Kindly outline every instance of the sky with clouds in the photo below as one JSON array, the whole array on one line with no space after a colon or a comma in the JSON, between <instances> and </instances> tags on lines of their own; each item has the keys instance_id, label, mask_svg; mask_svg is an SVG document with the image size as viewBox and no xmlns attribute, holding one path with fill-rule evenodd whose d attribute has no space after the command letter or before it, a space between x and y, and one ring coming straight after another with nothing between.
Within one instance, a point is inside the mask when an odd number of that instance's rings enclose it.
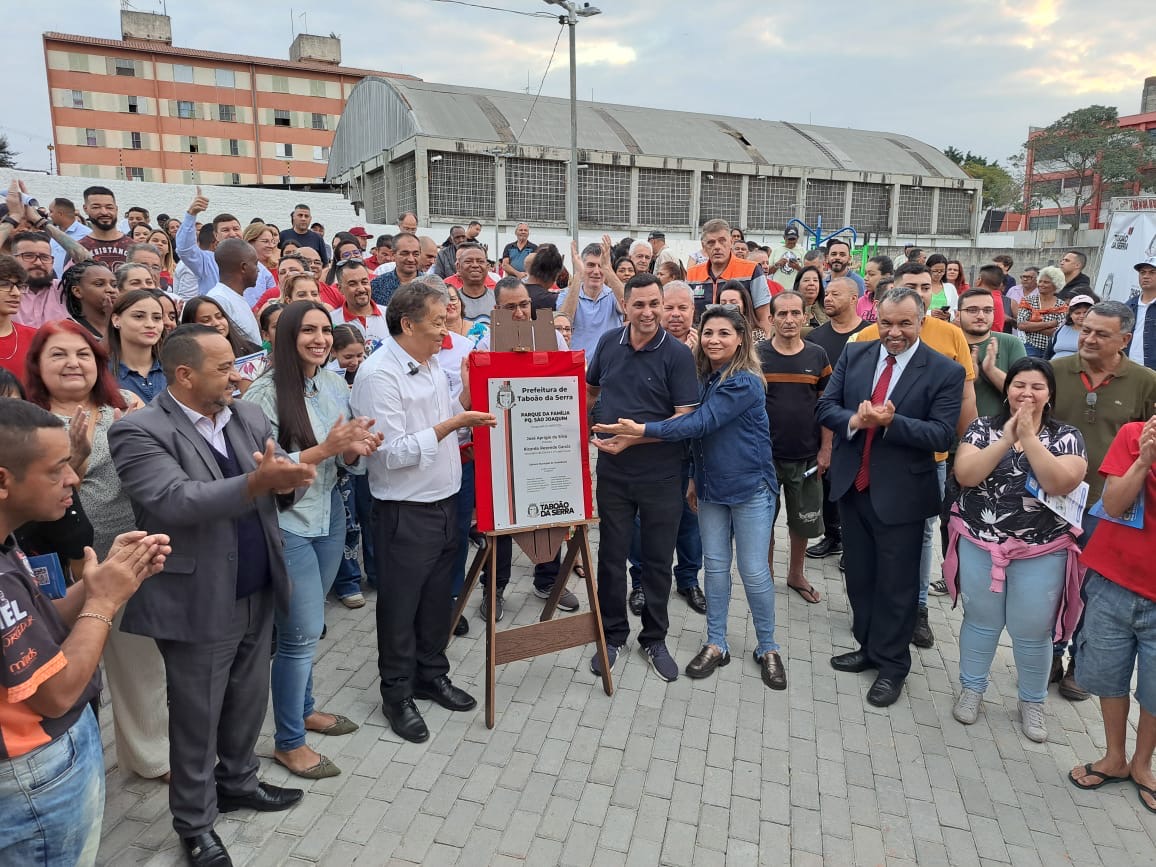
<instances>
[{"instance_id":1,"label":"sky with clouds","mask_svg":"<svg viewBox=\"0 0 1156 867\"><path fill-rule=\"evenodd\" d=\"M1156 20L1149 0L939 0L865 0L826 14L812 4L745 0L596 0L603 13L578 24L578 94L581 99L904 133L943 148L949 145L1001 160L1018 151L1030 125L1045 125L1073 109L1096 103L1116 106L1122 115L1138 113L1144 77L1156 74ZM297 0L239 4L236 0L168 0L175 45L268 57L287 57L292 29L341 36L345 65L404 72L432 81L536 93L561 28L555 19L526 17L431 0L366 0L353 4ZM0 70L6 85L0 104L0 127L25 167L46 168L50 128L41 34L47 30L119 39L118 0L61 0L36 4L3 0L20 7L20 14L7 16ZM548 96L568 95L568 45L563 32L542 91ZM477 0L486 5L549 14L554 9L541 0ZM158 12L162 0L133 0L133 9Z\"/></svg>"}]
</instances>

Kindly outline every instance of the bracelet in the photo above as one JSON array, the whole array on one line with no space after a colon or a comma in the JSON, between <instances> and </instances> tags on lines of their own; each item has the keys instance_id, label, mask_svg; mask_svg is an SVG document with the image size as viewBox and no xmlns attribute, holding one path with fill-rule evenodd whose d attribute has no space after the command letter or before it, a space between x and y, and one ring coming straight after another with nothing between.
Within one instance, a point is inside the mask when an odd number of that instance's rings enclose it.
<instances>
[{"instance_id":1,"label":"bracelet","mask_svg":"<svg viewBox=\"0 0 1156 867\"><path fill-rule=\"evenodd\" d=\"M91 618L99 620L107 625L110 631L113 629L113 620L110 618L101 614L93 612L83 612L83 611L77 615L77 620L84 618Z\"/></svg>"},{"instance_id":2,"label":"bracelet","mask_svg":"<svg viewBox=\"0 0 1156 867\"><path fill-rule=\"evenodd\" d=\"M19 221L15 220L11 215L5 215L0 221L8 224L15 228L19 226Z\"/></svg>"}]
</instances>

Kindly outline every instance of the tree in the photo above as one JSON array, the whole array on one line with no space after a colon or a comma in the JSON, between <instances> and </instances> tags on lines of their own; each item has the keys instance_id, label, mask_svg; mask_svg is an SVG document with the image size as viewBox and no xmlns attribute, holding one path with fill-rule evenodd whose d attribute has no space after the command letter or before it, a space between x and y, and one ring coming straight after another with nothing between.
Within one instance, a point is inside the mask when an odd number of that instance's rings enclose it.
<instances>
[{"instance_id":1,"label":"tree","mask_svg":"<svg viewBox=\"0 0 1156 867\"><path fill-rule=\"evenodd\" d=\"M0 168L16 168L15 158L18 156L18 152L11 151L6 135L0 134Z\"/></svg>"},{"instance_id":2,"label":"tree","mask_svg":"<svg viewBox=\"0 0 1156 867\"><path fill-rule=\"evenodd\" d=\"M1143 131L1119 128L1117 110L1113 107L1094 105L1072 111L1029 137L1024 147L1032 153L1034 174L1054 173L1062 175L1061 180L1036 181L1032 186L1034 195L1055 203L1070 228L1080 230L1080 215L1100 190L1112 191L1142 181L1142 168L1152 160ZM1070 215L1062 213L1072 207Z\"/></svg>"},{"instance_id":3,"label":"tree","mask_svg":"<svg viewBox=\"0 0 1156 867\"><path fill-rule=\"evenodd\" d=\"M942 153L961 167L969 176L984 181L982 203L984 208L1009 209L1022 199L1022 185L996 160L991 160L973 153L969 149L966 153L953 146L948 146Z\"/></svg>"}]
</instances>

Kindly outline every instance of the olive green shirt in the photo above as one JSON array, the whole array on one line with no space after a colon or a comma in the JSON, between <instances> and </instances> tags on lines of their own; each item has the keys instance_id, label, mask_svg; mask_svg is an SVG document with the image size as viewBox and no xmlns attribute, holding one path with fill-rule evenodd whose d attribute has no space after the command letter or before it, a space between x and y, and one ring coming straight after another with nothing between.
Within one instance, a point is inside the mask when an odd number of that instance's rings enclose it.
<instances>
[{"instance_id":1,"label":"olive green shirt","mask_svg":"<svg viewBox=\"0 0 1156 867\"><path fill-rule=\"evenodd\" d=\"M1134 421L1145 421L1156 412L1156 372L1138 364L1124 356L1112 379L1097 389L1094 413L1086 402L1089 392L1081 375L1086 369L1082 358L1077 354L1051 362L1056 381L1056 404L1052 416L1077 428L1084 435L1088 464L1086 480L1090 487L1088 503L1089 507L1101 497L1104 481L1099 470L1113 440L1123 424Z\"/></svg>"},{"instance_id":2,"label":"olive green shirt","mask_svg":"<svg viewBox=\"0 0 1156 867\"><path fill-rule=\"evenodd\" d=\"M989 381L983 371L982 365L991 340L996 340L997 346L996 367L1001 371L1006 372L1014 362L1026 356L1026 351L1023 342L1012 335L992 331L989 338L973 346L978 351L978 364L976 364L976 378L974 382L978 416L997 416L1003 407L1003 392Z\"/></svg>"}]
</instances>

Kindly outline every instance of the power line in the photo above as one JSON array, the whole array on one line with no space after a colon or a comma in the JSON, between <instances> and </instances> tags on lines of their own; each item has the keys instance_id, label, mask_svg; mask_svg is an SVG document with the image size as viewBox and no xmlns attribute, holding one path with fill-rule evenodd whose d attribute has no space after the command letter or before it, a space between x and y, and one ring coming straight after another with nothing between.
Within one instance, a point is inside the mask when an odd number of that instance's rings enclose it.
<instances>
[{"instance_id":1,"label":"power line","mask_svg":"<svg viewBox=\"0 0 1156 867\"><path fill-rule=\"evenodd\" d=\"M492 6L478 3L468 2L465 0L431 0L431 2L439 2L468 7L519 15L527 17L555 19L559 16L546 12L529 12L525 11Z\"/></svg>"},{"instance_id":2,"label":"power line","mask_svg":"<svg viewBox=\"0 0 1156 867\"><path fill-rule=\"evenodd\" d=\"M515 141L520 141L528 123L532 115L537 102L542 92L546 78L552 65L561 36L566 28L563 24L559 30L537 92L532 102L522 127Z\"/></svg>"}]
</instances>

